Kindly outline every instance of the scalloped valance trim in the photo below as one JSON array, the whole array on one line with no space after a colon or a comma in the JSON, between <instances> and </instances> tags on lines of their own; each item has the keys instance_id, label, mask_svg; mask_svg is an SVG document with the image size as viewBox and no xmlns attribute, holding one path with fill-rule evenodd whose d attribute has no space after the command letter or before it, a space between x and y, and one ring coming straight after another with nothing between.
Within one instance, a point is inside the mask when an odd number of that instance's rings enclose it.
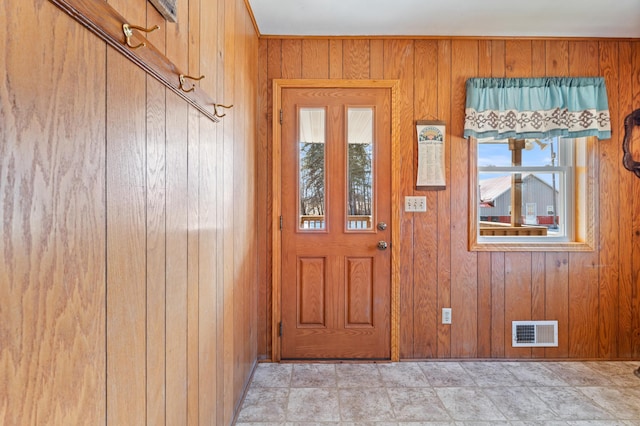
<instances>
[{"instance_id":1,"label":"scalloped valance trim","mask_svg":"<svg viewBox=\"0 0 640 426\"><path fill-rule=\"evenodd\" d=\"M499 139L510 138L526 138L573 137L595 136L601 139L609 139L611 135L611 125L605 84L602 77L575 78L472 78L467 81L467 98L466 102L464 136L480 138L494 137Z\"/></svg>"}]
</instances>

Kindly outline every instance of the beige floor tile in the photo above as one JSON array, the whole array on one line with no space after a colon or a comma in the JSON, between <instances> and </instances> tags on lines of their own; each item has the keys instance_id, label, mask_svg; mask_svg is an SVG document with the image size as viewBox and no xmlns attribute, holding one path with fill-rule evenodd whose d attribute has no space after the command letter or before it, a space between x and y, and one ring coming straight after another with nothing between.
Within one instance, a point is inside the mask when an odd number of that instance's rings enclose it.
<instances>
[{"instance_id":1,"label":"beige floor tile","mask_svg":"<svg viewBox=\"0 0 640 426\"><path fill-rule=\"evenodd\" d=\"M303 387L305 388L318 387L322 388L327 387L331 387L335 388L337 386L336 369L335 364L294 364L292 373L291 384L292 387Z\"/></svg>"},{"instance_id":2,"label":"beige floor tile","mask_svg":"<svg viewBox=\"0 0 640 426\"><path fill-rule=\"evenodd\" d=\"M341 419L345 421L362 421L366 422L379 421L390 421L394 420L394 415L386 389L382 388L347 388L345 389L339 389L339 399Z\"/></svg>"},{"instance_id":3,"label":"beige floor tile","mask_svg":"<svg viewBox=\"0 0 640 426\"><path fill-rule=\"evenodd\" d=\"M437 395L434 389L428 388L388 388L387 390L396 419L403 421L452 421L451 417L447 412Z\"/></svg>"},{"instance_id":4,"label":"beige floor tile","mask_svg":"<svg viewBox=\"0 0 640 426\"><path fill-rule=\"evenodd\" d=\"M468 421L494 421L507 420L500 412L490 399L479 389L475 388L436 388L436 392L450 416L455 420Z\"/></svg>"},{"instance_id":5,"label":"beige floor tile","mask_svg":"<svg viewBox=\"0 0 640 426\"><path fill-rule=\"evenodd\" d=\"M640 362L589 362L567 361L560 362L442 361L431 362L361 363L258 364L235 426L508 426L640 426L640 379L633 374Z\"/></svg>"},{"instance_id":6,"label":"beige floor tile","mask_svg":"<svg viewBox=\"0 0 640 426\"><path fill-rule=\"evenodd\" d=\"M389 387L427 387L430 385L421 368L415 363L396 363L394 364L381 364L378 367L384 386Z\"/></svg>"},{"instance_id":7,"label":"beige floor tile","mask_svg":"<svg viewBox=\"0 0 640 426\"><path fill-rule=\"evenodd\" d=\"M325 388L292 388L290 392L286 414L287 421L308 422L315 422L340 421L340 416L337 389Z\"/></svg>"}]
</instances>

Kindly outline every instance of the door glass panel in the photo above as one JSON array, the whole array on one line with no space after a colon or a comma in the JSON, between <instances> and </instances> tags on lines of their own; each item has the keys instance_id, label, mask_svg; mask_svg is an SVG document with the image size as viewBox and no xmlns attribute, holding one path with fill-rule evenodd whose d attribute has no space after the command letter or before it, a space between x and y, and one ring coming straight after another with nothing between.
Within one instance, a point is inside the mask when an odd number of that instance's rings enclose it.
<instances>
[{"instance_id":1,"label":"door glass panel","mask_svg":"<svg viewBox=\"0 0 640 426\"><path fill-rule=\"evenodd\" d=\"M325 170L326 143L325 145L326 125L325 119L326 113L324 108L299 108L299 147L298 151L299 177L299 229L308 230L326 230L325 209L325 189L326 185Z\"/></svg>"},{"instance_id":2,"label":"door glass panel","mask_svg":"<svg viewBox=\"0 0 640 426\"><path fill-rule=\"evenodd\" d=\"M347 230L372 230L373 192L372 170L373 137L373 107L349 107L347 117L347 203L346 207L347 213Z\"/></svg>"}]
</instances>

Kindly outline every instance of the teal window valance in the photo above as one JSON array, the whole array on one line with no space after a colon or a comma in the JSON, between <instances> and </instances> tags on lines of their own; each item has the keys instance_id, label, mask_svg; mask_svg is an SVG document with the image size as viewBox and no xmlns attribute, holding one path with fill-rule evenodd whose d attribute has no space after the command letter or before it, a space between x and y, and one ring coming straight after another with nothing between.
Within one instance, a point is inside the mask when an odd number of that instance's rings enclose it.
<instances>
[{"instance_id":1,"label":"teal window valance","mask_svg":"<svg viewBox=\"0 0 640 426\"><path fill-rule=\"evenodd\" d=\"M472 78L467 80L464 137L486 138L493 137L498 139L513 138L521 139L532 138L542 139L557 136L571 138L589 136L596 136L600 139L609 139L611 135L610 116L605 83L603 77L570 78L549 77L545 78Z\"/></svg>"}]
</instances>

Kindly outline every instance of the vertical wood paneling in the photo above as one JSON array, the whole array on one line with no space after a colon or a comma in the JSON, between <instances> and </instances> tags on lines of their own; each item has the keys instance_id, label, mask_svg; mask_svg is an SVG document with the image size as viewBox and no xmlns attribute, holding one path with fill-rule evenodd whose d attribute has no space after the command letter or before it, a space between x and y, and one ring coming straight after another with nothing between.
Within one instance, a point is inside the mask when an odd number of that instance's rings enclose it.
<instances>
[{"instance_id":1,"label":"vertical wood paneling","mask_svg":"<svg viewBox=\"0 0 640 426\"><path fill-rule=\"evenodd\" d=\"M146 154L147 194L146 198L147 210L147 369L147 424L152 425L165 423L166 385L166 327L167 322L166 311L166 213L165 209L166 203L166 130L165 126L166 110L166 91L164 86L147 74L147 102ZM162 52L166 52L166 28L164 19L151 4L147 2L147 29L157 24L160 29L144 35Z\"/></svg>"},{"instance_id":2,"label":"vertical wood paneling","mask_svg":"<svg viewBox=\"0 0 640 426\"><path fill-rule=\"evenodd\" d=\"M200 204L199 200L200 190L200 139L197 131L198 127L199 117L195 109L188 107L187 148L188 163L187 168L187 206L188 210L187 225L187 323L187 425L198 425L199 413L199 275L200 247Z\"/></svg>"},{"instance_id":3,"label":"vertical wood paneling","mask_svg":"<svg viewBox=\"0 0 640 426\"><path fill-rule=\"evenodd\" d=\"M632 227L631 231L633 238L633 244L631 253L632 265L632 269L631 282L633 286L630 294L632 321L630 325L631 337L631 353L637 357L640 352L640 218L638 214L634 214L632 222ZM634 111L640 108L640 42L636 41L632 43L632 67L633 71L632 76L633 109ZM630 200L634 200L630 211L636 212L640 211L640 181L636 178L633 182L633 189L630 193ZM637 146L638 140L637 135L634 138L634 146ZM637 147L633 152L637 154Z\"/></svg>"},{"instance_id":4,"label":"vertical wood paneling","mask_svg":"<svg viewBox=\"0 0 640 426\"><path fill-rule=\"evenodd\" d=\"M268 81L268 50L269 45L266 40L259 40L257 62L263 66L257 68L258 76L258 101L256 121L257 126L256 143L256 157L261 160L266 159L268 161L256 161L256 207L266 207L267 211L272 210L268 207L270 203L269 180L271 175L269 170L270 158L268 123L270 115ZM267 253L271 253L269 243L271 234L267 231L270 214L257 215L256 228L257 239L256 243L259 254L257 258L258 263L257 280L258 285L256 315L258 328L256 337L257 351L260 358L266 358L268 353L267 347L269 346L267 334L265 330L271 326L268 318L270 295L270 281L271 271Z\"/></svg>"},{"instance_id":5,"label":"vertical wood paneling","mask_svg":"<svg viewBox=\"0 0 640 426\"><path fill-rule=\"evenodd\" d=\"M618 305L619 295L618 282L620 278L619 271L619 256L617 236L620 231L620 225L616 218L620 209L620 203L618 191L619 183L617 172L621 156L621 144L611 143L619 138L619 128L612 124L612 138L600 144L599 168L600 172L600 189L599 193L600 219L599 263L600 267L599 292L599 357L616 358L618 342L618 324L619 312ZM600 74L605 77L609 95L609 106L611 117L615 119L621 115L618 101L617 90L619 85L618 74L618 44L614 42L603 42L599 45L600 59Z\"/></svg>"},{"instance_id":6,"label":"vertical wood paneling","mask_svg":"<svg viewBox=\"0 0 640 426\"><path fill-rule=\"evenodd\" d=\"M175 64L177 68L195 76L198 70L189 70L190 60L189 56L191 52L189 34L189 26L194 23L189 19L190 15L190 4L199 4L198 0L189 2L183 1L176 3L178 8L177 12L179 16L178 22L174 23L167 22L164 26L166 27L166 37L167 57ZM200 39L196 35L195 39ZM199 84L197 81L193 84Z\"/></svg>"},{"instance_id":7,"label":"vertical wood paneling","mask_svg":"<svg viewBox=\"0 0 640 426\"><path fill-rule=\"evenodd\" d=\"M507 40L505 43L505 77L531 77L532 50L532 42L528 40Z\"/></svg>"},{"instance_id":8,"label":"vertical wood paneling","mask_svg":"<svg viewBox=\"0 0 640 426\"><path fill-rule=\"evenodd\" d=\"M546 302L545 310L547 320L558 320L558 348L545 348L545 356L552 358L564 358L569 356L569 311L568 307L569 295L569 289L568 285L569 275L569 258L567 253L545 253L545 262Z\"/></svg>"},{"instance_id":9,"label":"vertical wood paneling","mask_svg":"<svg viewBox=\"0 0 640 426\"><path fill-rule=\"evenodd\" d=\"M478 351L477 356L480 358L490 358L492 350L491 340L492 334L492 318L491 314L492 306L492 285L491 281L492 277L492 272L491 253L478 253L478 268L478 292L478 316L477 320L478 326Z\"/></svg>"},{"instance_id":10,"label":"vertical wood paneling","mask_svg":"<svg viewBox=\"0 0 640 426\"><path fill-rule=\"evenodd\" d=\"M428 213L414 215L414 277L413 312L414 321L413 330L413 343L414 358L434 358L437 352L437 335L436 326L438 318L437 311L437 279L433 278L437 276L437 209L428 207ZM415 41L415 84L414 113L416 117L434 119L437 115L438 100L437 93L437 41ZM436 206L437 200L437 192L432 191L419 194L427 197L427 206Z\"/></svg>"},{"instance_id":11,"label":"vertical wood paneling","mask_svg":"<svg viewBox=\"0 0 640 426\"><path fill-rule=\"evenodd\" d=\"M343 42L343 78L348 79L368 79L370 74L370 47L369 40L363 39L345 39Z\"/></svg>"},{"instance_id":12,"label":"vertical wood paneling","mask_svg":"<svg viewBox=\"0 0 640 426\"><path fill-rule=\"evenodd\" d=\"M219 253L216 222L217 210L216 200L217 190L216 169L219 165L215 150L217 139L216 127L210 120L198 119L188 130L197 133L200 141L199 160L199 173L200 177L199 192L199 282L198 331L199 335L198 356L199 368L198 403L200 424L214 424L222 414L218 405L219 395L218 380L221 373L219 366L220 348L222 343L219 338L218 331L220 324L218 319L219 273L218 263L211 259L211 253ZM218 28L219 2L188 2L188 8L190 33L201 35L188 40L188 63L190 75L206 75L199 84L220 103L226 103L219 96L217 86L220 75L217 68L218 56ZM213 24L201 25L200 20ZM207 55L201 52L212 52Z\"/></svg>"},{"instance_id":13,"label":"vertical wood paneling","mask_svg":"<svg viewBox=\"0 0 640 426\"><path fill-rule=\"evenodd\" d=\"M375 39L370 41L370 79L384 79L384 40Z\"/></svg>"},{"instance_id":14,"label":"vertical wood paneling","mask_svg":"<svg viewBox=\"0 0 640 426\"><path fill-rule=\"evenodd\" d=\"M478 42L469 40L453 40L452 45L452 55L451 100L452 115L450 121L451 133L450 144L452 160L451 181L451 304L454 321L451 326L451 357L475 357L477 353L477 253L467 252L468 206L467 187L468 141L462 138L464 122L465 96L465 83L467 78L477 74L478 64Z\"/></svg>"},{"instance_id":15,"label":"vertical wood paneling","mask_svg":"<svg viewBox=\"0 0 640 426\"><path fill-rule=\"evenodd\" d=\"M233 341L234 354L233 369L233 387L225 390L232 394L231 416L235 410L237 405L241 398L244 378L242 373L244 368L243 359L247 343L248 319L246 312L247 300L245 292L246 273L245 258L248 243L247 234L247 222L252 217L245 215L236 216L233 232L234 243L233 270L234 292L234 307L233 322L234 326ZM245 36L244 13L244 8L238 7L234 0L233 14L234 18L234 28L233 32L234 44L234 74L229 73L234 77L233 93L232 97L241 100L234 108L234 117L230 121L233 125L233 150L234 164L254 164L247 162L246 151L246 143L244 129L245 123L241 120L236 120L235 115L242 116L247 106L242 100L242 83L251 81L246 76L247 71L243 49ZM234 208L241 212L249 211L247 197L252 194L246 184L245 177L250 179L254 172L233 166L233 180ZM234 421L232 416L228 422ZM230 10L224 9L231 14Z\"/></svg>"},{"instance_id":16,"label":"vertical wood paneling","mask_svg":"<svg viewBox=\"0 0 640 426\"><path fill-rule=\"evenodd\" d=\"M451 235L450 231L451 219L450 213L451 205L451 185L446 190L438 192L437 199L437 209L438 213L437 230L438 253L437 258L437 280L438 284L437 293L437 312L440 313L442 308L451 306L451 264L450 260L451 248ZM438 82L437 86L438 106L438 117L447 123L451 123L451 91L451 41L445 40L438 40ZM441 358L448 358L451 353L451 325L442 325L441 321L437 321L437 355ZM452 165L452 154L450 146L445 149L445 176L446 182L451 182ZM447 141L451 141L451 127L447 126L445 137Z\"/></svg>"},{"instance_id":17,"label":"vertical wood paneling","mask_svg":"<svg viewBox=\"0 0 640 426\"><path fill-rule=\"evenodd\" d=\"M434 194L426 193L428 205L438 206L424 215L401 213L401 358L493 357L602 358L629 357L638 338L634 335L637 297L634 291L634 264L628 254L633 251L634 237L622 229L621 223L632 223L636 215L631 208L626 208L622 196L633 192L635 181L620 171L620 148L623 111L631 111L636 93L628 88L634 81L635 43L608 41L526 40L449 40L329 39L329 76L360 79L375 78L399 79L404 101L413 94L413 115L403 112L402 125L410 143L402 146L402 196L414 193L414 121L426 118L442 118L448 125L446 160L448 188ZM607 82L614 121L618 130L605 148L606 141L600 142L599 167L609 167L607 172L599 171L600 185L610 189L599 192L599 248L591 253L472 253L467 251L468 150L467 141L461 138L466 78L476 76L513 77L590 75L603 75ZM558 319L560 344L558 348L512 349L511 344L511 320L522 319ZM305 38L294 40L268 39L269 46L280 43L278 54L286 62L279 77L297 78L313 72L317 65L302 58L298 44L307 42ZM444 307L453 307L454 323L450 326L440 324L439 311ZM614 198L607 195L616 185L620 188ZM619 220L608 217L617 209ZM369 75L364 72L367 51ZM436 93L436 104L427 94ZM435 326L435 341L430 337ZM414 50L405 49L412 42ZM369 47L355 50L356 45Z\"/></svg>"},{"instance_id":18,"label":"vertical wood paneling","mask_svg":"<svg viewBox=\"0 0 640 426\"><path fill-rule=\"evenodd\" d=\"M584 253L569 253L570 264L569 275L569 315L570 319L569 352L570 357L586 357L593 358L598 356L598 338L599 334L598 321L598 278L599 274L598 255L596 251ZM599 74L598 43L589 41L569 42L569 76L594 76ZM596 241L598 240L598 227L595 227ZM599 216L596 210L596 222ZM598 167L597 162L593 167ZM597 142L596 147L601 143Z\"/></svg>"},{"instance_id":19,"label":"vertical wood paneling","mask_svg":"<svg viewBox=\"0 0 640 426\"><path fill-rule=\"evenodd\" d=\"M188 180L188 106L171 93L167 98L166 183L166 251L167 255L166 274L166 362L165 366L166 382L166 424L183 424L187 423L188 373L188 218L189 213Z\"/></svg>"},{"instance_id":20,"label":"vertical wood paneling","mask_svg":"<svg viewBox=\"0 0 640 426\"><path fill-rule=\"evenodd\" d=\"M302 74L302 60L301 47L302 43L301 40L290 40L286 39L282 41L282 50L281 54L282 60L282 78L301 78Z\"/></svg>"},{"instance_id":21,"label":"vertical wood paneling","mask_svg":"<svg viewBox=\"0 0 640 426\"><path fill-rule=\"evenodd\" d=\"M531 320L546 320L545 307L546 300L545 285L545 253L535 252L531 254ZM532 357L537 358L543 358L545 353L545 348L532 348Z\"/></svg>"},{"instance_id":22,"label":"vertical wood paneling","mask_svg":"<svg viewBox=\"0 0 640 426\"><path fill-rule=\"evenodd\" d=\"M106 175L107 249L107 331L106 342L107 364L107 419L109 424L117 425L129 423L144 424L146 411L146 258L145 191L145 127L146 121L145 106L145 73L111 49L107 50L107 116L106 153L107 171Z\"/></svg>"},{"instance_id":23,"label":"vertical wood paneling","mask_svg":"<svg viewBox=\"0 0 640 426\"><path fill-rule=\"evenodd\" d=\"M223 319L224 329L222 338L224 366L223 377L223 392L221 396L223 405L222 417L218 416L217 421L226 424L230 424L234 402L234 379L236 352L234 345L236 328L234 321L236 283L235 282L235 253L236 247L234 235L234 230L236 226L236 216L231 208L227 208L234 204L234 179L235 175L234 136L235 110L234 114L227 115L222 123L223 129L222 151L218 150L218 157L223 159L221 176L216 188L223 194L220 203L223 216L222 241L222 279L221 283L223 287ZM234 36L236 29L235 2L231 0L224 0L224 7L224 66L223 70L225 77L223 92L224 98L233 98L236 88L236 81L234 76L236 64L235 50L236 46L236 40Z\"/></svg>"},{"instance_id":24,"label":"vertical wood paneling","mask_svg":"<svg viewBox=\"0 0 640 426\"><path fill-rule=\"evenodd\" d=\"M165 367L166 307L166 214L165 210L166 198L166 173L165 98L166 94L165 87L147 75L146 109L147 113L146 128L146 250L147 266L146 270L147 308L146 332L147 340L147 381L146 385L147 397L147 424L152 425L165 423Z\"/></svg>"},{"instance_id":25,"label":"vertical wood paneling","mask_svg":"<svg viewBox=\"0 0 640 426\"><path fill-rule=\"evenodd\" d=\"M302 40L302 63L306 65L302 70L302 78L312 79L325 78L329 78L329 45L327 40L319 40L314 39L310 40Z\"/></svg>"},{"instance_id":26,"label":"vertical wood paneling","mask_svg":"<svg viewBox=\"0 0 640 426\"><path fill-rule=\"evenodd\" d=\"M129 423L142 424L146 422L146 266L146 231L145 202L146 172L145 157L146 133L146 75L139 69L110 48L107 52L106 146L107 288L106 354L107 358L107 423L114 425ZM109 4L133 21L146 22L146 3L142 0L129 1L119 0L110 0ZM120 389L127 389L126 394Z\"/></svg>"},{"instance_id":27,"label":"vertical wood paneling","mask_svg":"<svg viewBox=\"0 0 640 426\"><path fill-rule=\"evenodd\" d=\"M532 56L531 60L532 66L532 70L531 77L543 77L547 75L546 68L546 45L545 41L541 40L533 40L532 43Z\"/></svg>"},{"instance_id":28,"label":"vertical wood paneling","mask_svg":"<svg viewBox=\"0 0 640 426\"><path fill-rule=\"evenodd\" d=\"M412 313L413 299L413 215L406 214L401 216L400 228L400 240L407 244L402 244L400 252L400 274L401 278L400 289L400 324L400 357L413 357L413 317ZM398 79L400 83L399 91L400 117L413 117L413 51L414 47L412 41L400 40L385 40L384 50L385 56L384 79ZM412 194L414 185L413 177L414 139L413 134L415 130L414 123L408 120L402 120L399 139L404 141L400 150L403 160L400 172L401 178L402 196Z\"/></svg>"},{"instance_id":29,"label":"vertical wood paneling","mask_svg":"<svg viewBox=\"0 0 640 426\"><path fill-rule=\"evenodd\" d=\"M228 309L225 309L225 268L224 263L226 259L219 251L214 261L216 273L215 305L214 313L216 343L215 368L216 373L214 378L216 395L215 408L215 418L217 423L223 424L225 416L225 406L229 405L225 393L232 393L227 385L228 377L224 370L231 368L225 350L230 348L225 346L225 333L227 333L225 325L225 315L228 315ZM228 69L225 64L227 56L231 54L227 49L227 38L232 36L226 24L228 11L226 10L227 2L217 1L215 6L202 4L202 12L211 16L212 22L216 22L215 30L211 29L209 25L202 25L203 31L207 34L203 38L204 45L211 45L210 49L214 49L214 43L216 54L215 67L212 57L210 66L217 76L212 92L219 103L226 105L236 104L235 99L231 102L225 89L226 81L235 82L232 75L227 74ZM215 134L210 135L216 141L212 152L218 163L215 168L215 193L212 198L215 220L212 224L217 231L215 241L216 246L221 250L224 246L226 234L223 230L225 226L225 202L223 187L225 169L223 165L224 142L227 131L223 120L215 126ZM207 40L212 37L216 39L215 43Z\"/></svg>"},{"instance_id":30,"label":"vertical wood paneling","mask_svg":"<svg viewBox=\"0 0 640 426\"><path fill-rule=\"evenodd\" d=\"M553 40L551 41L546 41L546 74L553 76L568 76L568 42L561 40Z\"/></svg>"},{"instance_id":31,"label":"vertical wood paneling","mask_svg":"<svg viewBox=\"0 0 640 426\"><path fill-rule=\"evenodd\" d=\"M329 42L329 78L336 79L343 78L343 45L342 40L331 39Z\"/></svg>"},{"instance_id":32,"label":"vertical wood paneling","mask_svg":"<svg viewBox=\"0 0 640 426\"><path fill-rule=\"evenodd\" d=\"M510 341L505 331L507 329L505 319L505 253L496 252L491 254L491 264L492 262L491 277L492 286L491 295L492 295L491 302L492 306L491 323L492 336L491 351L491 357L497 358L501 358L505 356L505 346Z\"/></svg>"},{"instance_id":33,"label":"vertical wood paneling","mask_svg":"<svg viewBox=\"0 0 640 426\"><path fill-rule=\"evenodd\" d=\"M199 120L196 126L189 129L200 133L200 158L199 171L200 175L199 214L200 225L199 242L199 308L199 373L200 377L199 390L200 423L214 424L216 420L217 408L217 362L218 346L221 342L217 338L216 328L217 290L219 275L216 262L211 260L211 253L219 253L216 238L216 191L217 187L215 147L217 141L215 137L215 130L208 120Z\"/></svg>"},{"instance_id":34,"label":"vertical wood paneling","mask_svg":"<svg viewBox=\"0 0 640 426\"><path fill-rule=\"evenodd\" d=\"M221 123L214 124L173 94L166 98L166 89L50 3L37 0L33 8L10 2L0 18L6 47L0 89L0 176L2 221L0 295L13 307L9 313L0 309L0 333L12 343L0 346L0 365L7 366L10 358L31 360L0 369L0 381L10 386L0 387L0 424L230 424L257 357L256 296L258 277L256 193L256 141L258 42L243 0L179 2L179 23L168 23L144 0L109 0L109 4L135 24L162 27L146 37L189 75L206 74L200 85L220 103L239 103ZM236 210L247 212L241 220L233 221ZM24 56L24 46L29 44L32 54ZM49 28L53 31L32 32L32 28ZM30 349L27 358L20 348ZM14 231L22 227L19 239Z\"/></svg>"},{"instance_id":35,"label":"vertical wood paneling","mask_svg":"<svg viewBox=\"0 0 640 426\"><path fill-rule=\"evenodd\" d=\"M258 271L254 266L258 261L258 245L256 240L251 237L258 233L257 206L258 191L256 184L258 180L256 167L249 167L250 172L245 183L247 187L247 197L248 201L247 210L254 213L247 219L249 226L245 235L248 246L246 263L247 275L245 282L245 294L249 302L245 311L249 322L246 328L247 332L247 338L244 344L245 362L242 373L244 389L248 388L251 375L256 364L258 355L257 346L258 333L257 312L258 299L256 289L258 282ZM255 34L255 30L252 19L246 9L242 9L245 16L245 42L244 53L247 61L245 79L251 82L250 87L242 90L246 107L244 114L247 119L247 124L244 128L246 145L250 154L246 159L246 164L257 164L258 159L257 150L258 104L256 97L259 89L259 83L255 79L259 72L258 63L258 55L259 41ZM240 410L239 404L242 399L236 403L236 409Z\"/></svg>"},{"instance_id":36,"label":"vertical wood paneling","mask_svg":"<svg viewBox=\"0 0 640 426\"><path fill-rule=\"evenodd\" d=\"M633 316L632 299L635 284L633 280L633 251L632 242L633 238L632 229L628 228L633 222L633 206L627 206L619 211L619 222L621 226L619 237L620 267L619 292L619 310L618 355L622 357L631 356L633 336L632 331ZM623 42L619 44L619 75L620 81L618 93L619 112L617 126L619 135L624 135L624 119L628 113L634 110L633 97L633 54L632 43ZM618 168L619 182L620 186L618 196L620 200L629 200L636 179L634 175L623 168Z\"/></svg>"},{"instance_id":37,"label":"vertical wood paneling","mask_svg":"<svg viewBox=\"0 0 640 426\"><path fill-rule=\"evenodd\" d=\"M0 13L2 62L0 71L0 269L0 425L104 423L106 403L105 350L105 213L104 209L105 171L105 45L46 2L31 3L4 2ZM83 125L72 132L79 120ZM34 27L48 30L33 32Z\"/></svg>"},{"instance_id":38,"label":"vertical wood paneling","mask_svg":"<svg viewBox=\"0 0 640 426\"><path fill-rule=\"evenodd\" d=\"M232 370L233 349L230 344L230 334L235 326L229 319L231 312L227 304L227 298L232 297L231 289L233 285L229 275L229 257L221 253L216 259L216 269L218 273L216 316L216 330L217 346L216 367L217 375L216 392L218 396L216 403L216 422L224 424L225 410L230 408L230 398L232 398L231 381L231 373L225 370ZM217 232L216 243L218 247L225 247L229 239L229 232L225 231L226 225L225 221L229 219L227 204L228 193L224 190L225 180L225 175L231 169L225 164L231 160L225 156L229 146L225 141L231 136L232 132L231 128L227 126L224 120L216 126L216 135L215 156L225 162L216 168L216 220L215 225ZM235 79L231 73L231 68L226 64L228 55L233 55L231 61L235 60L235 56L229 48L232 45L228 39L232 36L228 22L231 11L227 9L228 1L218 1L217 24L217 42L218 58L216 70L217 77L215 92L217 98L227 99L235 89ZM227 90L227 84L234 87Z\"/></svg>"}]
</instances>

